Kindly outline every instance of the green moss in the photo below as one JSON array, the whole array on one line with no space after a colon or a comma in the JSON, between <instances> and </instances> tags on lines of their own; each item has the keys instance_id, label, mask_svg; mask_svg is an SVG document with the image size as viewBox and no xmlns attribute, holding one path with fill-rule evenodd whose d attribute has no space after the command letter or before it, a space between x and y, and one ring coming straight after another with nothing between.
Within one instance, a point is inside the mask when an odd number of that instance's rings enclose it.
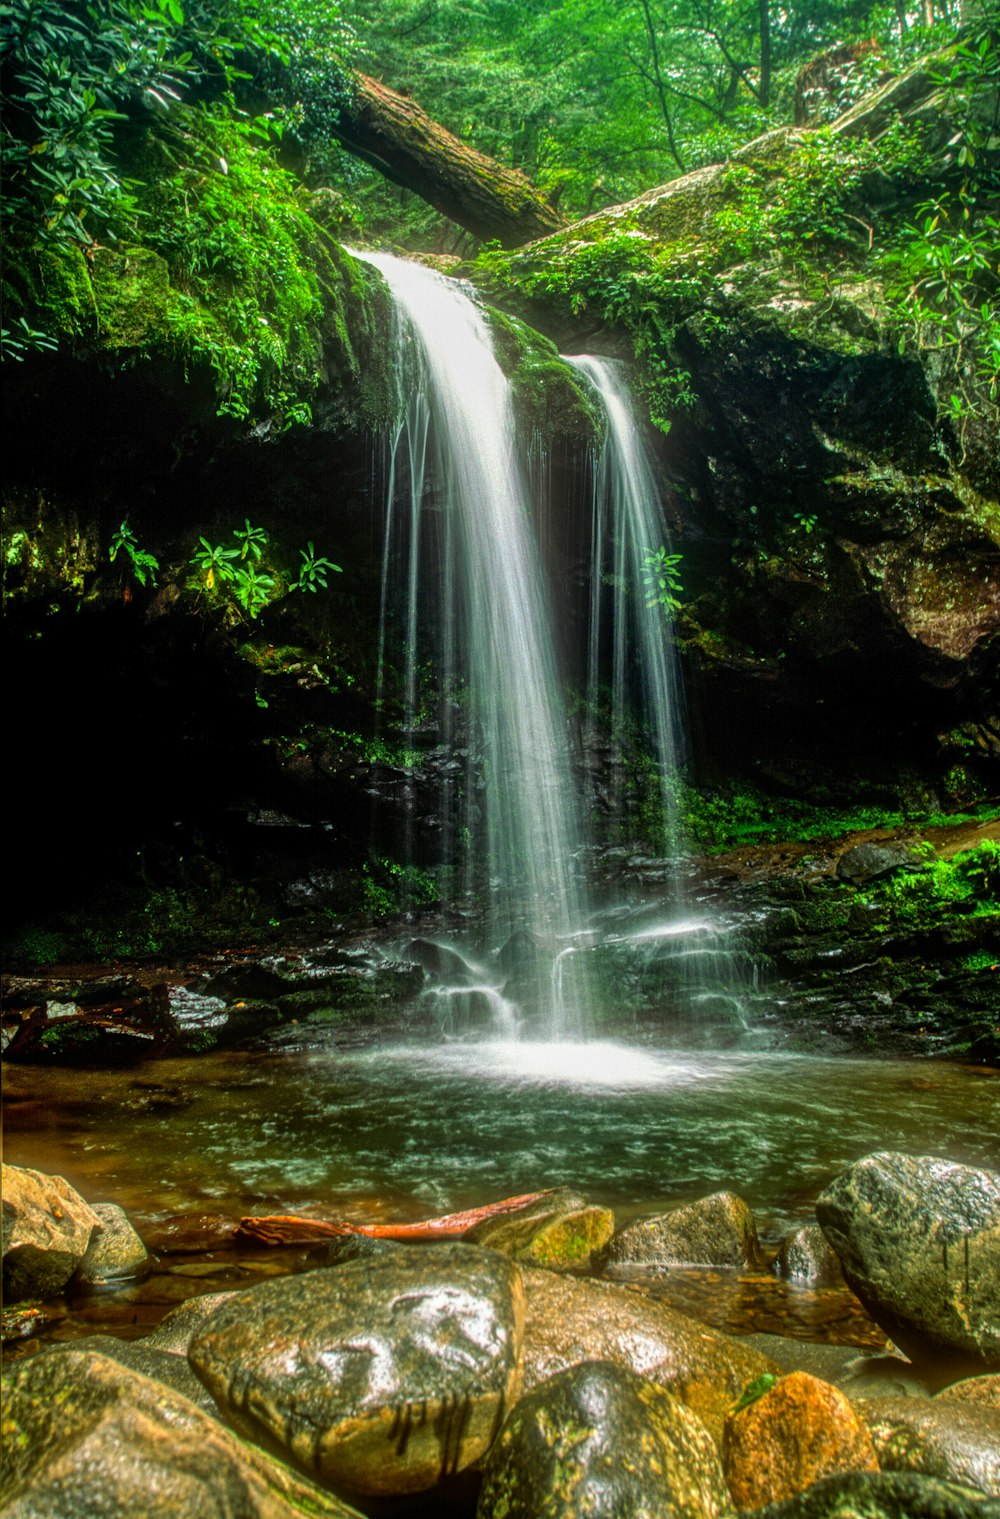
<instances>
[{"instance_id":1,"label":"green moss","mask_svg":"<svg viewBox=\"0 0 1000 1519\"><path fill-rule=\"evenodd\" d=\"M514 407L522 430L545 443L561 438L586 446L598 445L604 436L605 420L581 374L560 356L554 344L514 316L494 308L487 308L486 315L491 330L497 361L511 382Z\"/></svg>"},{"instance_id":2,"label":"green moss","mask_svg":"<svg viewBox=\"0 0 1000 1519\"><path fill-rule=\"evenodd\" d=\"M91 283L96 307L101 346L112 349L132 348L147 349L166 335L172 294L166 261L146 248L131 246L118 252L107 249L98 249L91 262Z\"/></svg>"}]
</instances>

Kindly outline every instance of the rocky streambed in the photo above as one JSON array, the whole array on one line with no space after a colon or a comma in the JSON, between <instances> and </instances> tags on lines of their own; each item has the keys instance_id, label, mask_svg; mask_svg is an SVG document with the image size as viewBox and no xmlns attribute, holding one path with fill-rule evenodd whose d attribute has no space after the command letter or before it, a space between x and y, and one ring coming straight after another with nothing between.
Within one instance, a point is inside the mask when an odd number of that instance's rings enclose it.
<instances>
[{"instance_id":1,"label":"rocky streambed","mask_svg":"<svg viewBox=\"0 0 1000 1519\"><path fill-rule=\"evenodd\" d=\"M21 1348L4 1372L4 1495L11 1514L163 1513L476 1515L480 1519L541 1515L767 1516L774 1519L827 1519L860 1513L871 1519L993 1519L1000 1510L1000 1175L939 1159L886 1152L871 1154L834 1177L816 1200L817 1223L785 1239L776 1270L813 1284L843 1276L884 1336L878 1354L769 1335L726 1335L653 1295L649 1284L692 1268L751 1272L765 1265L754 1217L740 1197L724 1192L618 1226L612 1211L564 1188L480 1221L461 1238L410 1244L351 1230L300 1252L279 1274L242 1291L196 1293L138 1340L106 1335ZM53 1301L79 1283L123 1282L150 1268L145 1249L119 1210L93 1209L59 1177L4 1167L4 1288L29 1313L32 1292Z\"/></svg>"}]
</instances>

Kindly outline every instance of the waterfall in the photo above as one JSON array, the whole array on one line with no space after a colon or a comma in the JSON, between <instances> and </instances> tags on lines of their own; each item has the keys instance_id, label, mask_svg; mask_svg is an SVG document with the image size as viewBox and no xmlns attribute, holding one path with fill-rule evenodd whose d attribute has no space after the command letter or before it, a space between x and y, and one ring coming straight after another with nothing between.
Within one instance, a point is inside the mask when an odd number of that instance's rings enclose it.
<instances>
[{"instance_id":1,"label":"waterfall","mask_svg":"<svg viewBox=\"0 0 1000 1519\"><path fill-rule=\"evenodd\" d=\"M652 733L663 825L667 838L676 841L676 781L685 752L681 688L676 655L665 629L665 609L645 595L649 557L670 544L649 454L619 362L581 355L569 360L588 378L600 396L609 426L595 468L590 593L588 667L588 709L594 715L598 705L601 665L610 650L611 696L611 730L614 744L621 746L627 721L638 714ZM622 813L620 779L614 797L617 817ZM605 629L610 601L610 631Z\"/></svg>"},{"instance_id":2,"label":"waterfall","mask_svg":"<svg viewBox=\"0 0 1000 1519\"><path fill-rule=\"evenodd\" d=\"M499 970L515 981L551 1038L586 1032L586 991L576 976L571 987L555 971L560 945L583 928L588 918L581 879L584 836L570 764L569 741L555 662L553 629L521 464L508 382L494 357L488 328L479 309L458 284L430 269L383 253L358 254L381 271L392 291L398 316L396 336L402 391L401 421L392 450L385 555L402 552L405 613L404 728L412 735L418 720L421 649L432 643L443 704L438 725L443 744L452 740L455 704L462 705L469 752L460 784L445 782L441 825L461 841L471 870L478 862L489 922L490 949L501 953ZM428 609L433 631L421 629L421 607ZM387 591L391 578L388 556L382 574Z\"/></svg>"}]
</instances>

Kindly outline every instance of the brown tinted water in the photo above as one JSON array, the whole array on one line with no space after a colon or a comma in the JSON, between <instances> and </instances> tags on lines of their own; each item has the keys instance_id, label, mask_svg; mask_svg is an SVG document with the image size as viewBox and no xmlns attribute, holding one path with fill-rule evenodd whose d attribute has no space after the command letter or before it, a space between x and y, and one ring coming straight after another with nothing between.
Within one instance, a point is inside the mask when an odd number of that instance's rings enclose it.
<instances>
[{"instance_id":1,"label":"brown tinted water","mask_svg":"<svg viewBox=\"0 0 1000 1519\"><path fill-rule=\"evenodd\" d=\"M946 1064L664 1050L603 1042L583 1046L428 1043L346 1050L328 1047L278 1055L211 1054L112 1072L7 1065L4 1086L7 1161L65 1175L89 1200L118 1202L162 1254L158 1271L145 1283L73 1302L53 1331L59 1337L104 1329L127 1334L145 1333L170 1306L192 1293L240 1286L301 1264L302 1252L235 1252L228 1239L229 1223L248 1213L303 1212L362 1223L419 1218L538 1188L570 1184L614 1209L620 1221L725 1187L739 1191L754 1208L765 1243L810 1220L816 1194L846 1164L875 1149L902 1149L995 1168L1000 1157L1000 1083L995 1072ZM870 1346L882 1339L843 1291L808 1292L776 1281L709 1273L674 1273L659 1287L677 1306L731 1330L761 1329ZM203 1217L182 1229L164 1222L178 1215Z\"/></svg>"}]
</instances>

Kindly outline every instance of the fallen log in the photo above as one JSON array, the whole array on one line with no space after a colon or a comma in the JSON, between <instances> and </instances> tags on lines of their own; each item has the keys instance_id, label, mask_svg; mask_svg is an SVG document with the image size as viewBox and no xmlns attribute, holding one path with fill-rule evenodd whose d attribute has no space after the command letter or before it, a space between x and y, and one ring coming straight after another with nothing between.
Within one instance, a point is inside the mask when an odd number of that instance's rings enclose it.
<instances>
[{"instance_id":1,"label":"fallen log","mask_svg":"<svg viewBox=\"0 0 1000 1519\"><path fill-rule=\"evenodd\" d=\"M504 247L513 248L553 233L565 225L563 217L525 175L482 154L431 118L416 102L359 72L351 74L350 89L330 128L343 145L394 182L410 190L480 239L498 239Z\"/></svg>"},{"instance_id":2,"label":"fallen log","mask_svg":"<svg viewBox=\"0 0 1000 1519\"><path fill-rule=\"evenodd\" d=\"M363 1235L371 1238L403 1241L457 1238L486 1219L522 1210L550 1194L552 1188L508 1198L483 1206L413 1223L361 1225L343 1221L330 1222L292 1215L250 1216L241 1219L236 1235L239 1241L276 1246L286 1246L321 1242L332 1237L348 1235Z\"/></svg>"}]
</instances>

